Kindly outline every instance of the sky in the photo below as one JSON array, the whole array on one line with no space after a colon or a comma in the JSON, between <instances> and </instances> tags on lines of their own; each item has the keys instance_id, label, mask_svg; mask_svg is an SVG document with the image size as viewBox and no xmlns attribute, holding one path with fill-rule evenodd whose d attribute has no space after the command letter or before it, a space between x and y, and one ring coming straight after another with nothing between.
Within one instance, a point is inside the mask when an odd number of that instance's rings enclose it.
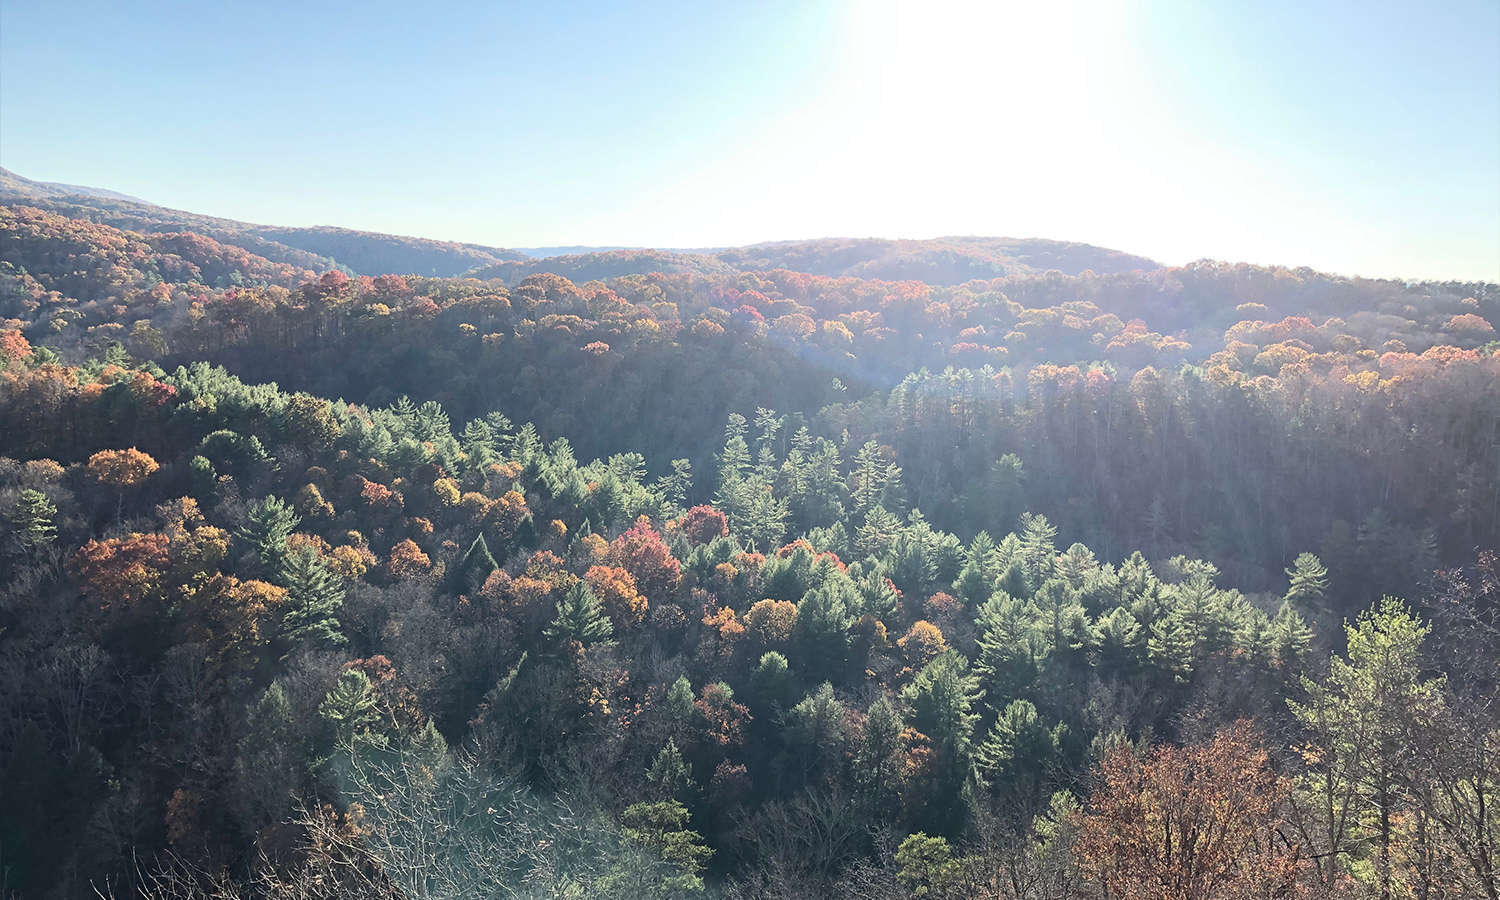
<instances>
[{"instance_id":1,"label":"sky","mask_svg":"<svg viewBox=\"0 0 1500 900\"><path fill-rule=\"evenodd\" d=\"M1085 241L1177 264L1203 258L1296 266L1370 277L1500 281L1500 4L1494 0L1177 2L1162 0L868 0L484 3L284 0L248 3L0 0L0 165L29 178L110 188L175 208L269 224L332 225L508 247L575 245L702 247L833 236L922 238L964 233Z\"/></svg>"}]
</instances>

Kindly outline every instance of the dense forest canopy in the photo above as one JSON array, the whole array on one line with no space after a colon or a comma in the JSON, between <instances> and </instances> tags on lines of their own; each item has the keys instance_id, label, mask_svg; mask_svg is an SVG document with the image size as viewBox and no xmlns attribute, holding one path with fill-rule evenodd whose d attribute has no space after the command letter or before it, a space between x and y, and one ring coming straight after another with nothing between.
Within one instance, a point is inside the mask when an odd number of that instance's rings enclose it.
<instances>
[{"instance_id":1,"label":"dense forest canopy","mask_svg":"<svg viewBox=\"0 0 1500 900\"><path fill-rule=\"evenodd\" d=\"M346 231L250 226L3 175L0 238L0 888L21 897L694 897L1497 897L1500 602L1500 285L1379 281L1208 260L1176 268L1088 245L999 239L794 242L706 252L617 250L533 260L513 251Z\"/></svg>"}]
</instances>

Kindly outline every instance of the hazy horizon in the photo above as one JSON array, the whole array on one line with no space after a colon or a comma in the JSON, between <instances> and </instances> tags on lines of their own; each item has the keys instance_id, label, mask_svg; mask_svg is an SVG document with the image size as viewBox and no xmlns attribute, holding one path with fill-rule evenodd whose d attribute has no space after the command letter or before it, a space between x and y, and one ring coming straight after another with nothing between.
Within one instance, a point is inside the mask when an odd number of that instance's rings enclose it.
<instances>
[{"instance_id":1,"label":"hazy horizon","mask_svg":"<svg viewBox=\"0 0 1500 900\"><path fill-rule=\"evenodd\" d=\"M191 212L277 225L325 225L505 247L721 247L825 237L975 235L1078 241L1179 264L1203 257L1408 280L1500 280L1500 7L1474 1L1413 14L1397 4L1261 4L1250 10L1215 4L1184 8L1152 0L1047 5L946 2L913 10L894 3L778 3L746 9L578 4L541 10L456 4L430 9L289 5L254 11L169 3L47 5L0 1L0 164L30 179L105 188ZM206 63L141 51L149 46L207 49Z\"/></svg>"}]
</instances>

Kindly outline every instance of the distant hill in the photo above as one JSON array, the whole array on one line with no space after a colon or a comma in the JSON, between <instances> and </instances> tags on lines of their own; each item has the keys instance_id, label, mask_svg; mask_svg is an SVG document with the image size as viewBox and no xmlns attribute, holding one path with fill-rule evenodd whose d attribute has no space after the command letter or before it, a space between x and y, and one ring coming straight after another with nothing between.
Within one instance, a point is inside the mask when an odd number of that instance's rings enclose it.
<instances>
[{"instance_id":1,"label":"distant hill","mask_svg":"<svg viewBox=\"0 0 1500 900\"><path fill-rule=\"evenodd\" d=\"M1161 264L1147 258L1086 244L1042 239L954 236L922 240L863 238L836 238L762 243L740 248L671 249L565 246L515 250L326 226L306 227L266 226L175 210L104 189L34 181L0 168L0 203L19 203L140 233L191 231L275 262L316 271L344 268L358 275L407 274L434 277L499 278L513 285L530 275L547 272L578 282L654 272L709 275L782 269L817 275L891 281L916 280L949 287L973 280L1059 271L1068 275L1156 270Z\"/></svg>"},{"instance_id":2,"label":"distant hill","mask_svg":"<svg viewBox=\"0 0 1500 900\"><path fill-rule=\"evenodd\" d=\"M892 281L916 280L935 285L954 286L971 280L1037 274L1055 270L1071 276L1088 271L1101 274L1154 270L1162 266L1153 260L1087 244L1049 240L984 237L943 237L927 240L858 239L838 238L767 243L738 248L703 250L664 250L637 248L546 248L524 252L538 254L546 250L570 251L538 258L487 266L469 273L478 278L500 278L513 285L529 275L547 272L560 275L576 282L655 272L713 275L729 272L760 272L782 269L816 275Z\"/></svg>"},{"instance_id":3,"label":"distant hill","mask_svg":"<svg viewBox=\"0 0 1500 900\"><path fill-rule=\"evenodd\" d=\"M277 262L320 271L341 266L361 275L408 274L436 277L455 277L478 267L528 259L524 254L505 249L324 226L302 228L267 226L171 209L102 189L38 182L0 168L0 203L20 203L56 213L142 233L193 232Z\"/></svg>"}]
</instances>

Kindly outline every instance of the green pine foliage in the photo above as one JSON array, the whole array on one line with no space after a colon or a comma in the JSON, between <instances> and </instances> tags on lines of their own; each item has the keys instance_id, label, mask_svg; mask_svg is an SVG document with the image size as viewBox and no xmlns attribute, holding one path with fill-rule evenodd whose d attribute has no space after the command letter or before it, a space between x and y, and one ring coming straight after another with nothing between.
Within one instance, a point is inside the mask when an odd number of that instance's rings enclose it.
<instances>
[{"instance_id":1,"label":"green pine foliage","mask_svg":"<svg viewBox=\"0 0 1500 900\"><path fill-rule=\"evenodd\" d=\"M285 553L279 581L287 588L286 610L282 620L282 636L293 647L313 646L317 647L336 646L347 642L340 629L339 616L345 597L342 578L330 570L314 548L305 545Z\"/></svg>"}]
</instances>

